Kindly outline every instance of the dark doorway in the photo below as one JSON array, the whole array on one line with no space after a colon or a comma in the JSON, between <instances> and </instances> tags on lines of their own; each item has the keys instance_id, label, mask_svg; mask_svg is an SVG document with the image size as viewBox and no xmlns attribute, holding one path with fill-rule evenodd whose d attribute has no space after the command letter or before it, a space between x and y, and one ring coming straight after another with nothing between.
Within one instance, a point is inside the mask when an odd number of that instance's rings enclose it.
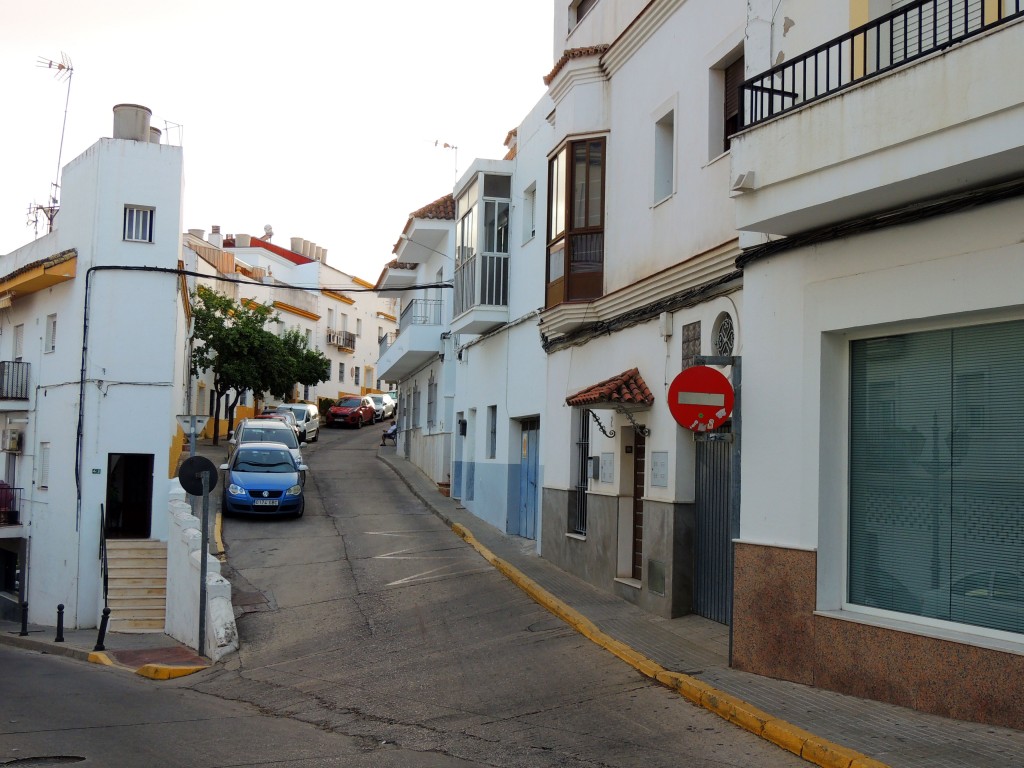
<instances>
[{"instance_id":1,"label":"dark doorway","mask_svg":"<svg viewBox=\"0 0 1024 768\"><path fill-rule=\"evenodd\" d=\"M633 531L632 564L631 574L633 579L642 580L643 566L643 519L645 479L645 437L639 430L635 430L633 448L633 493L632 497L633 515Z\"/></svg>"},{"instance_id":2,"label":"dark doorway","mask_svg":"<svg viewBox=\"0 0 1024 768\"><path fill-rule=\"evenodd\" d=\"M150 454L109 454L107 471L106 514L105 532L108 538L136 538L149 539L151 530L154 455Z\"/></svg>"}]
</instances>

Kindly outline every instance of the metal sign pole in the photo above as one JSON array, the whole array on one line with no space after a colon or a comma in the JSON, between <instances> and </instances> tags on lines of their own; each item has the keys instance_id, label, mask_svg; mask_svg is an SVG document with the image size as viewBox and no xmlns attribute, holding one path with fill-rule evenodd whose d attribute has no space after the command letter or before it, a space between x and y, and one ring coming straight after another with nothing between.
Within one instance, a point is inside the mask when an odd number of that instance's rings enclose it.
<instances>
[{"instance_id":1,"label":"metal sign pole","mask_svg":"<svg viewBox=\"0 0 1024 768\"><path fill-rule=\"evenodd\" d=\"M205 471L201 473L202 483L202 517L201 540L200 579L198 647L199 656L205 656L206 610L207 596L207 580L209 537L208 529L209 513L209 474Z\"/></svg>"}]
</instances>

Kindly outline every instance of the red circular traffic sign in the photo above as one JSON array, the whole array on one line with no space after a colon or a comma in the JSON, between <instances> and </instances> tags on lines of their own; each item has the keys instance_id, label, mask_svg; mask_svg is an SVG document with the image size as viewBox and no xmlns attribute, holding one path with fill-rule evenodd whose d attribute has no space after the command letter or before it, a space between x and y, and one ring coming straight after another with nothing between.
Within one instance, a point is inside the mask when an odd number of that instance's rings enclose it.
<instances>
[{"instance_id":1,"label":"red circular traffic sign","mask_svg":"<svg viewBox=\"0 0 1024 768\"><path fill-rule=\"evenodd\" d=\"M670 411L677 422L682 426L692 431L703 432L721 425L731 417L735 396L734 391L728 379L716 369L705 366L695 366L684 370L675 377L669 388L668 395L668 403Z\"/></svg>"}]
</instances>

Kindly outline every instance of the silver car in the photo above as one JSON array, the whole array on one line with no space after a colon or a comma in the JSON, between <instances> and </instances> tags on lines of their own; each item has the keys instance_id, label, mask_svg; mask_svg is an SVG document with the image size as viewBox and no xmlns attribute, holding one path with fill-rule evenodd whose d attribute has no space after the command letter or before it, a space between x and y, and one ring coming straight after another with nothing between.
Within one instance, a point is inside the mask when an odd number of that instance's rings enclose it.
<instances>
[{"instance_id":1,"label":"silver car","mask_svg":"<svg viewBox=\"0 0 1024 768\"><path fill-rule=\"evenodd\" d=\"M284 444L288 448L297 464L305 464L301 452L301 447L307 444L303 441L299 441L290 425L281 420L260 418L261 419L244 419L231 434L229 441L229 459L238 445L255 442L272 442Z\"/></svg>"}]
</instances>

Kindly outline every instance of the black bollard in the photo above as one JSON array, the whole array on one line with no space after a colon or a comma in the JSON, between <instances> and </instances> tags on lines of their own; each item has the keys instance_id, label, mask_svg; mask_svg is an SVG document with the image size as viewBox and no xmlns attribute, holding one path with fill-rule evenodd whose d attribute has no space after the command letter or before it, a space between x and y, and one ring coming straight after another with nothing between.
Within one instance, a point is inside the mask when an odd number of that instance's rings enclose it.
<instances>
[{"instance_id":1,"label":"black bollard","mask_svg":"<svg viewBox=\"0 0 1024 768\"><path fill-rule=\"evenodd\" d=\"M104 640L110 613L109 607L105 607L102 612L102 616L99 631L97 642L94 648L94 651L105 651Z\"/></svg>"},{"instance_id":2,"label":"black bollard","mask_svg":"<svg viewBox=\"0 0 1024 768\"><path fill-rule=\"evenodd\" d=\"M58 605L57 625L56 636L54 642L64 642L63 629L63 616L65 607L62 603Z\"/></svg>"},{"instance_id":3,"label":"black bollard","mask_svg":"<svg viewBox=\"0 0 1024 768\"><path fill-rule=\"evenodd\" d=\"M28 636L28 601L21 603L21 630L18 636Z\"/></svg>"}]
</instances>

